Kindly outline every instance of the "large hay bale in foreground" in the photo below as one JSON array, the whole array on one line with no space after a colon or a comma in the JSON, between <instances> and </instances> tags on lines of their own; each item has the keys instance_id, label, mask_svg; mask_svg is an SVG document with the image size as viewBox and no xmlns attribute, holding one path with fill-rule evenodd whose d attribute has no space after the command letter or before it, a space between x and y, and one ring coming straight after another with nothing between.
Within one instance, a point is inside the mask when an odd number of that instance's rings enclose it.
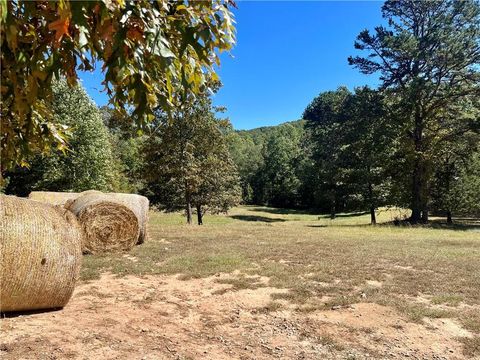
<instances>
[{"instance_id":1,"label":"large hay bale in foreground","mask_svg":"<svg viewBox=\"0 0 480 360\"><path fill-rule=\"evenodd\" d=\"M87 193L79 197L68 205L68 209L74 213L77 217L84 230L85 234L83 249L84 253L95 253L125 251L129 250L138 242L140 225L135 213L125 205L108 194L98 193Z\"/></svg>"},{"instance_id":2,"label":"large hay bale in foreground","mask_svg":"<svg viewBox=\"0 0 480 360\"><path fill-rule=\"evenodd\" d=\"M34 191L29 194L29 199L35 200L54 205L64 205L70 200L74 200L81 195L75 192L58 192L38 191Z\"/></svg>"},{"instance_id":3,"label":"large hay bale in foreground","mask_svg":"<svg viewBox=\"0 0 480 360\"><path fill-rule=\"evenodd\" d=\"M148 224L149 204L149 200L144 196L139 195L135 194L117 193L109 193L108 195L112 196L115 199L125 205L135 213L139 222L140 227L140 231L139 238L137 244L142 244L146 240L148 235L147 230Z\"/></svg>"},{"instance_id":4,"label":"large hay bale in foreground","mask_svg":"<svg viewBox=\"0 0 480 360\"><path fill-rule=\"evenodd\" d=\"M0 195L0 311L5 312L57 308L65 306L71 296L76 281L79 275L81 260L81 247L83 235L81 228L74 215L64 209L39 202L10 196Z\"/></svg>"}]
</instances>

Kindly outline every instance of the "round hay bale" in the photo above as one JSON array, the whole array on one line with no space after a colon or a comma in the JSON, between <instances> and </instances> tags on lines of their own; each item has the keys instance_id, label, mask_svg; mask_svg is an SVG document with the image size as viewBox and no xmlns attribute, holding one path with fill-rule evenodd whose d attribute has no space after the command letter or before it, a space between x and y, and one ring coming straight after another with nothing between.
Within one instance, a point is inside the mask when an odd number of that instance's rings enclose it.
<instances>
[{"instance_id":1,"label":"round hay bale","mask_svg":"<svg viewBox=\"0 0 480 360\"><path fill-rule=\"evenodd\" d=\"M82 192L78 195L82 195L97 194L103 194L103 192L98 190L87 190Z\"/></svg>"},{"instance_id":2,"label":"round hay bale","mask_svg":"<svg viewBox=\"0 0 480 360\"><path fill-rule=\"evenodd\" d=\"M65 306L71 297L79 273L81 262L81 247L83 235L81 228L73 214L64 209L40 202L10 196L0 195L0 311L3 312L58 308Z\"/></svg>"},{"instance_id":3,"label":"round hay bale","mask_svg":"<svg viewBox=\"0 0 480 360\"><path fill-rule=\"evenodd\" d=\"M38 191L34 191L29 194L29 199L35 200L54 205L64 205L67 201L76 199L81 194L73 192L56 192Z\"/></svg>"},{"instance_id":4,"label":"round hay bale","mask_svg":"<svg viewBox=\"0 0 480 360\"><path fill-rule=\"evenodd\" d=\"M133 211L110 195L99 193L90 193L79 197L69 205L68 209L76 215L85 233L83 248L84 253L96 253L126 251L130 250L138 241L140 227L137 217Z\"/></svg>"},{"instance_id":5,"label":"round hay bale","mask_svg":"<svg viewBox=\"0 0 480 360\"><path fill-rule=\"evenodd\" d=\"M137 217L140 227L140 232L137 244L143 244L147 238L148 234L148 228L149 204L149 200L144 196L139 195L135 194L117 193L109 193L108 195L112 196L115 199L125 205L134 212Z\"/></svg>"}]
</instances>

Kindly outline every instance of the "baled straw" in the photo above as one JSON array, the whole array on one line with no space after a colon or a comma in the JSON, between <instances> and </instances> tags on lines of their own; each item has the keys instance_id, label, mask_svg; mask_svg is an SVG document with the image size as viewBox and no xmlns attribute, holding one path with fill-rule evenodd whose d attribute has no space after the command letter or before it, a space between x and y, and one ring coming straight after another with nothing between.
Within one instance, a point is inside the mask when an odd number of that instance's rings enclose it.
<instances>
[{"instance_id":1,"label":"baled straw","mask_svg":"<svg viewBox=\"0 0 480 360\"><path fill-rule=\"evenodd\" d=\"M74 215L64 209L40 202L10 196L0 195L0 311L5 312L57 308L64 307L70 298L79 274L81 259L81 247L83 235L81 228Z\"/></svg>"},{"instance_id":2,"label":"baled straw","mask_svg":"<svg viewBox=\"0 0 480 360\"><path fill-rule=\"evenodd\" d=\"M144 196L139 195L135 194L117 193L111 193L107 194L114 198L118 201L125 205L134 212L137 217L140 227L140 231L139 238L137 244L142 244L146 240L148 235L147 233L149 209L149 200Z\"/></svg>"},{"instance_id":3,"label":"baled straw","mask_svg":"<svg viewBox=\"0 0 480 360\"><path fill-rule=\"evenodd\" d=\"M54 205L65 205L68 200L73 200L77 198L81 194L74 192L56 192L38 191L34 191L29 194L29 199L35 200Z\"/></svg>"},{"instance_id":4,"label":"baled straw","mask_svg":"<svg viewBox=\"0 0 480 360\"><path fill-rule=\"evenodd\" d=\"M72 211L77 217L84 230L85 234L83 249L84 253L100 253L105 252L128 251L137 243L139 235L139 222L134 212L110 195L101 193L89 193L79 197L71 203L69 205L68 209Z\"/></svg>"}]
</instances>

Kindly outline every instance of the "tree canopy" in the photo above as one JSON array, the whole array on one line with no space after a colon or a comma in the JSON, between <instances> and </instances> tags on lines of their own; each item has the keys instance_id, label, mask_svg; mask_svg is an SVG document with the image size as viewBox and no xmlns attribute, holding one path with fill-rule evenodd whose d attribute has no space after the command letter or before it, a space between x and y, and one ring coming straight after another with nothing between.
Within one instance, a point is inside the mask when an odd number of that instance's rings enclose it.
<instances>
[{"instance_id":1,"label":"tree canopy","mask_svg":"<svg viewBox=\"0 0 480 360\"><path fill-rule=\"evenodd\" d=\"M216 119L211 99L205 96L186 104L173 113L173 121L164 114L159 114L156 120L152 125L152 131L143 149L146 156L143 172L146 178L146 190L152 202L167 210L185 209L188 223L192 223L192 207L196 208L199 225L203 223L202 216L207 211L212 213L225 212L240 201L240 190L238 173L228 151L225 132L229 124L225 119Z\"/></svg>"},{"instance_id":2,"label":"tree canopy","mask_svg":"<svg viewBox=\"0 0 480 360\"><path fill-rule=\"evenodd\" d=\"M411 190L410 205L412 211L411 222L427 221L436 144L444 141L444 132L452 128L445 120L444 114L458 109L458 104L478 99L480 95L480 73L478 69L480 62L480 4L476 0L456 1L452 0L442 1L387 0L382 7L383 17L388 20L388 27L378 26L373 35L367 30L361 32L355 44L357 49L369 52L367 57L350 57L349 62L365 74L380 73L382 88L391 92L391 98L396 104L397 113L396 120L399 126L402 156L407 160L406 167L411 174L410 186Z\"/></svg>"},{"instance_id":3,"label":"tree canopy","mask_svg":"<svg viewBox=\"0 0 480 360\"><path fill-rule=\"evenodd\" d=\"M1 111L2 169L25 163L26 158L31 152L47 151L54 145L61 148L66 146L63 128L53 121L51 110L52 84L54 77L65 77L69 85L76 85L79 71L89 71L100 65L104 76L103 83L113 105L120 109L131 109L134 121L141 125L154 119L154 109L159 107L169 112L184 95L201 93L208 79L215 76L214 65L219 64L218 52L230 49L235 42L233 20L228 4L236 4L232 1L215 0L203 1L135 1L113 0L91 1L2 1L0 2L1 46Z\"/></svg>"},{"instance_id":4,"label":"tree canopy","mask_svg":"<svg viewBox=\"0 0 480 360\"><path fill-rule=\"evenodd\" d=\"M121 177L119 168L111 147L111 136L104 124L99 110L80 85L71 88L65 80L54 82L52 104L53 117L58 124L68 126L71 132L69 139L69 149L64 152L58 150L51 152L48 156L39 154L32 159L30 169L18 167L11 171L6 173L8 180L7 191L26 196L31 190L44 190L83 191L93 189L107 191L118 190L118 184Z\"/></svg>"}]
</instances>

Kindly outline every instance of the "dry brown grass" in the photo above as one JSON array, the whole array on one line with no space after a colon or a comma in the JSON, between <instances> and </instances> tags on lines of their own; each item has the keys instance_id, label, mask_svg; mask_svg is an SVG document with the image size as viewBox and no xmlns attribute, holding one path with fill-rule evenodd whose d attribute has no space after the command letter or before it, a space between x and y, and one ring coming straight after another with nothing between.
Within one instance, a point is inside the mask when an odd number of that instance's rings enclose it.
<instances>
[{"instance_id":1,"label":"dry brown grass","mask_svg":"<svg viewBox=\"0 0 480 360\"><path fill-rule=\"evenodd\" d=\"M121 255L98 255L86 257L82 275L86 280L98 277L101 272L110 271L118 275L133 274L182 274L185 278L204 277L218 273L231 273L238 269L242 274L266 276L270 279L268 286L291 289L289 293L274 296L271 306L274 310L281 306L276 300L287 301L302 311L344 307L357 302L371 302L395 307L413 322L422 322L424 318L452 317L458 319L475 337L465 340L465 353L478 355L478 336L480 332L480 320L471 315L480 313L480 233L478 223L463 221L460 226L448 228L438 220L430 227L398 227L383 225L373 227L368 225L368 215L342 214L335 221L318 215L259 207L239 207L226 216L206 216L204 227L183 225L184 219L180 214L151 213L150 228L151 240L129 252L136 261ZM257 287L265 285L250 278L240 277L232 283L235 288ZM397 216L396 212L385 210L379 214L380 222L387 223ZM315 301L321 298L328 300Z\"/></svg>"}]
</instances>

